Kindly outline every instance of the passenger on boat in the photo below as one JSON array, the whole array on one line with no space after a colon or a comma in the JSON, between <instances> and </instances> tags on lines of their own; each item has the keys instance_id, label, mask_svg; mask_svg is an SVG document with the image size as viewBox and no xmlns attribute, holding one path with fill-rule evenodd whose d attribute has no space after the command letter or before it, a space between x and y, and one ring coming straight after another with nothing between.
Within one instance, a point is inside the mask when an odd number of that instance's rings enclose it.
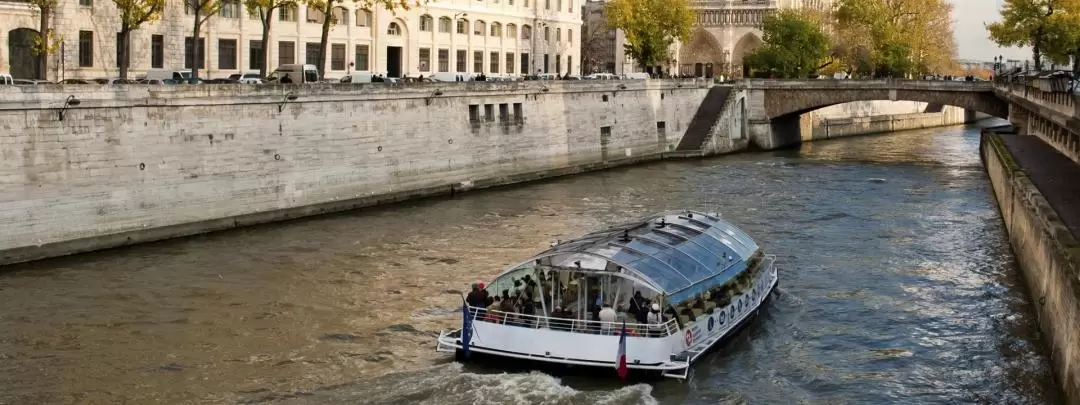
<instances>
[{"instance_id":1,"label":"passenger on boat","mask_svg":"<svg viewBox=\"0 0 1080 405\"><path fill-rule=\"evenodd\" d=\"M633 315L637 322L642 324L647 323L648 307L648 300L643 297L640 291L635 291L633 296L630 301L630 307L629 312Z\"/></svg>"},{"instance_id":2,"label":"passenger on boat","mask_svg":"<svg viewBox=\"0 0 1080 405\"><path fill-rule=\"evenodd\" d=\"M616 312L609 303L603 303L602 309L599 312L598 317L601 322L601 334L611 334L615 330Z\"/></svg>"}]
</instances>

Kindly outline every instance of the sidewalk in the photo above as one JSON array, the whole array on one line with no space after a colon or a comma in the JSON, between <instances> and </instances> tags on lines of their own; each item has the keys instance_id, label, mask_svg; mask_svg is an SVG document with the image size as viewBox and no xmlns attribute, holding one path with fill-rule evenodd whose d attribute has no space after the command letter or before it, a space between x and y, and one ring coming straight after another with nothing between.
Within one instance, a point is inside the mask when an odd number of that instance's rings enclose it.
<instances>
[{"instance_id":1,"label":"sidewalk","mask_svg":"<svg viewBox=\"0 0 1080 405\"><path fill-rule=\"evenodd\" d=\"M1000 138L1014 160L1038 189L1076 239L1080 240L1080 189L1080 165L1060 153L1037 137L1032 136L1001 134Z\"/></svg>"}]
</instances>

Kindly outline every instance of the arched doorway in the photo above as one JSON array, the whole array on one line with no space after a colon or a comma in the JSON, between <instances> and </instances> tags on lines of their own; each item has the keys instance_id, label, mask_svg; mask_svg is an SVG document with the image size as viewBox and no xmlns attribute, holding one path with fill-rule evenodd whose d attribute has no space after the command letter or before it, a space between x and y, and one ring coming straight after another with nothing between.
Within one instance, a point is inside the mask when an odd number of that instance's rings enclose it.
<instances>
[{"instance_id":1,"label":"arched doorway","mask_svg":"<svg viewBox=\"0 0 1080 405\"><path fill-rule=\"evenodd\" d=\"M733 70L737 72L743 71L743 60L746 55L751 53L759 48L763 45L763 42L757 34L752 32L744 35L736 44L733 49L731 62L733 65Z\"/></svg>"},{"instance_id":2,"label":"arched doorway","mask_svg":"<svg viewBox=\"0 0 1080 405\"><path fill-rule=\"evenodd\" d=\"M719 43L712 34L703 28L698 28L692 34L690 39L685 46L681 47L680 52L680 60L679 75L691 75L697 77L713 77L713 66L720 66L723 62L723 50Z\"/></svg>"},{"instance_id":3,"label":"arched doorway","mask_svg":"<svg viewBox=\"0 0 1080 405\"><path fill-rule=\"evenodd\" d=\"M40 57L34 53L34 42L38 35L38 31L28 28L17 28L8 32L8 59L11 69L10 73L14 78L29 79L37 79L40 68Z\"/></svg>"}]
</instances>

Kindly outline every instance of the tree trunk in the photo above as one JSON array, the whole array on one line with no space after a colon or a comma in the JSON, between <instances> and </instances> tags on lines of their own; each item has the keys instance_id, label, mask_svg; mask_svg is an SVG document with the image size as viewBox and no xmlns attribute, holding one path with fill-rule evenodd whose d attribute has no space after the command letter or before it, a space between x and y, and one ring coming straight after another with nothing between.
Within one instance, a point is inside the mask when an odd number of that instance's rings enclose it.
<instances>
[{"instance_id":1,"label":"tree trunk","mask_svg":"<svg viewBox=\"0 0 1080 405\"><path fill-rule=\"evenodd\" d=\"M272 21L272 18L274 9L272 8L265 10L262 23L262 41L263 53L262 57L263 59L259 73L261 78L265 78L268 72L268 68L270 60L269 55L270 55L269 48L269 38Z\"/></svg>"},{"instance_id":2,"label":"tree trunk","mask_svg":"<svg viewBox=\"0 0 1080 405\"><path fill-rule=\"evenodd\" d=\"M324 10L324 19L321 32L320 48L318 55L318 71L320 80L324 79L325 75L326 60L328 45L328 36L332 21L333 0L326 0L326 6Z\"/></svg>"},{"instance_id":3,"label":"tree trunk","mask_svg":"<svg viewBox=\"0 0 1080 405\"><path fill-rule=\"evenodd\" d=\"M121 43L117 45L121 47L120 60L117 61L119 66L119 79L127 79L128 74L130 57L130 40L131 28L125 24L122 24L120 32Z\"/></svg>"},{"instance_id":4,"label":"tree trunk","mask_svg":"<svg viewBox=\"0 0 1080 405\"><path fill-rule=\"evenodd\" d=\"M35 72L38 79L43 80L47 80L48 66L48 57L50 53L52 39L50 33L49 20L52 11L50 7L40 8L39 35L41 42L41 49L38 49L39 55L38 71Z\"/></svg>"},{"instance_id":5,"label":"tree trunk","mask_svg":"<svg viewBox=\"0 0 1080 405\"><path fill-rule=\"evenodd\" d=\"M192 42L192 52L193 56L192 60L191 75L193 79L199 77L200 54L199 49L199 43L202 20L200 3L199 5L197 1L193 4L194 12L194 18Z\"/></svg>"}]
</instances>

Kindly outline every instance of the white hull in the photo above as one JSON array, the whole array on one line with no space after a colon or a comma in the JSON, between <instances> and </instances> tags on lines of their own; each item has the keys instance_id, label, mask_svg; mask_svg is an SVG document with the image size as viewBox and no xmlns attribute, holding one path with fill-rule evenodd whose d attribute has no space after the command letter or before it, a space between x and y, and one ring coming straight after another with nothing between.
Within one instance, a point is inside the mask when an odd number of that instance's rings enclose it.
<instances>
[{"instance_id":1,"label":"white hull","mask_svg":"<svg viewBox=\"0 0 1080 405\"><path fill-rule=\"evenodd\" d=\"M715 309L712 314L704 314L672 335L664 337L627 336L626 348L627 368L636 370L662 371L665 376L685 379L693 362L712 347L733 333L737 327L756 312L779 282L774 260L769 260L761 265L769 267L759 273L751 289L733 299L730 305ZM538 328L516 326L476 320L469 351L494 356L581 366L614 367L619 339L618 331L607 331L603 334L579 333L542 327ZM460 330L440 333L437 343L437 350L443 352L455 352L461 349Z\"/></svg>"}]
</instances>

